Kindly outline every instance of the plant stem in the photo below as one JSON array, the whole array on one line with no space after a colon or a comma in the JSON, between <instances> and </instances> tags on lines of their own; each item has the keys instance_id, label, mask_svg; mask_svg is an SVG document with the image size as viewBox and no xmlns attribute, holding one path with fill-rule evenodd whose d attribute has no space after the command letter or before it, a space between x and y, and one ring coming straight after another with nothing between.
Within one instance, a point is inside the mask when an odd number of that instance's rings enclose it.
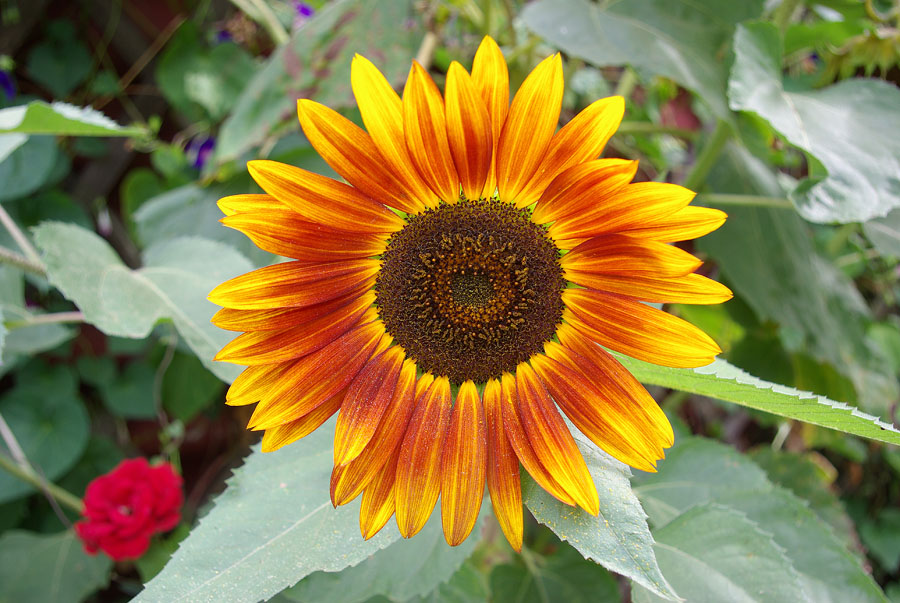
<instances>
[{"instance_id":1,"label":"plant stem","mask_svg":"<svg viewBox=\"0 0 900 603\"><path fill-rule=\"evenodd\" d=\"M631 121L622 121L616 132L618 134L667 134L691 140L698 138L698 131L657 124L651 122Z\"/></svg>"},{"instance_id":2,"label":"plant stem","mask_svg":"<svg viewBox=\"0 0 900 603\"><path fill-rule=\"evenodd\" d=\"M0 221L29 260L34 263L40 265L41 263L40 255L20 228L18 227L2 205L0 205Z\"/></svg>"},{"instance_id":3,"label":"plant stem","mask_svg":"<svg viewBox=\"0 0 900 603\"><path fill-rule=\"evenodd\" d=\"M628 67L624 67L614 93L614 95L623 97L627 99L632 93L638 83L638 79L634 71Z\"/></svg>"},{"instance_id":4,"label":"plant stem","mask_svg":"<svg viewBox=\"0 0 900 603\"><path fill-rule=\"evenodd\" d=\"M3 454L0 454L0 467L12 475L32 485L39 490L51 496L58 502L79 514L83 513L83 503L81 499L64 489L50 482L43 479L31 470L22 467Z\"/></svg>"},{"instance_id":5,"label":"plant stem","mask_svg":"<svg viewBox=\"0 0 900 603\"><path fill-rule=\"evenodd\" d=\"M731 136L731 130L729 125L722 120L719 120L713 132L700 152L694 165L683 182L683 187L693 190L697 190L705 181L708 175L718 158L724 146Z\"/></svg>"},{"instance_id":6,"label":"plant stem","mask_svg":"<svg viewBox=\"0 0 900 603\"><path fill-rule=\"evenodd\" d=\"M435 32L428 30L425 34L418 50L416 57L416 61L426 70L430 68L433 57L433 55L438 43L438 37Z\"/></svg>"},{"instance_id":7,"label":"plant stem","mask_svg":"<svg viewBox=\"0 0 900 603\"><path fill-rule=\"evenodd\" d=\"M42 264L33 261L7 248L0 246L0 263L5 263L41 276L46 276L45 270Z\"/></svg>"},{"instance_id":8,"label":"plant stem","mask_svg":"<svg viewBox=\"0 0 900 603\"><path fill-rule=\"evenodd\" d=\"M289 40L289 35L282 26L275 14L264 0L231 0L232 3L240 10L252 18L258 20L277 46L281 46Z\"/></svg>"},{"instance_id":9,"label":"plant stem","mask_svg":"<svg viewBox=\"0 0 900 603\"><path fill-rule=\"evenodd\" d=\"M707 205L720 206L733 206L764 207L782 209L793 209L793 204L787 199L772 197L750 195L732 194L702 194L698 196L697 200Z\"/></svg>"},{"instance_id":10,"label":"plant stem","mask_svg":"<svg viewBox=\"0 0 900 603\"><path fill-rule=\"evenodd\" d=\"M800 4L802 0L782 0L781 4L775 9L772 20L781 32L784 33L790 23L791 18Z\"/></svg>"},{"instance_id":11,"label":"plant stem","mask_svg":"<svg viewBox=\"0 0 900 603\"><path fill-rule=\"evenodd\" d=\"M78 323L85 322L85 318L83 313L78 311L64 312L34 315L26 319L18 320L14 320L4 323L9 330L27 327L46 324L73 323Z\"/></svg>"}]
</instances>

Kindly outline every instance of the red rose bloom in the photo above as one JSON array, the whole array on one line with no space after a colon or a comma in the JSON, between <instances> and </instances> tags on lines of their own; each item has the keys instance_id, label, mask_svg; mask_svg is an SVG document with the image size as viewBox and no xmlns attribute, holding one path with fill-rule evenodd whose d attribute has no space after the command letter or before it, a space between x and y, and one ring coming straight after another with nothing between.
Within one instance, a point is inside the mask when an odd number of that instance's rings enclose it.
<instances>
[{"instance_id":1,"label":"red rose bloom","mask_svg":"<svg viewBox=\"0 0 900 603\"><path fill-rule=\"evenodd\" d=\"M83 542L85 551L94 555L100 549L115 560L138 558L148 549L151 535L172 529L178 524L183 497L181 489L182 479L167 462L152 468L144 458L124 460L112 471L95 479L88 485L84 499L84 519L75 524L76 531Z\"/></svg>"}]
</instances>

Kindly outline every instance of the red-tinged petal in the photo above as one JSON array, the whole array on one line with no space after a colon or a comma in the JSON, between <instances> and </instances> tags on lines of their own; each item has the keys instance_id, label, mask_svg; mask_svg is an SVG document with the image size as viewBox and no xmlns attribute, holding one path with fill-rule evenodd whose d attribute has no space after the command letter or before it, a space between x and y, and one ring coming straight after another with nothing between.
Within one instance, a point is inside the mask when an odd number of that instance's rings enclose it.
<instances>
[{"instance_id":1,"label":"red-tinged petal","mask_svg":"<svg viewBox=\"0 0 900 603\"><path fill-rule=\"evenodd\" d=\"M286 209L243 213L227 216L221 220L224 225L242 232L246 235L260 248L274 254L302 261L319 263L370 257L382 253L386 247L387 238L384 234L367 233L356 233L332 229L317 223L304 220L294 210Z\"/></svg>"},{"instance_id":2,"label":"red-tinged petal","mask_svg":"<svg viewBox=\"0 0 900 603\"><path fill-rule=\"evenodd\" d=\"M501 385L499 399L499 404L501 408L504 430L513 449L522 465L535 481L545 490L563 503L574 506L576 502L562 486L553 474L548 471L542 464L532 446L523 428L519 414L518 407L520 403L518 397L515 377L508 373L504 373L501 378Z\"/></svg>"},{"instance_id":3,"label":"red-tinged petal","mask_svg":"<svg viewBox=\"0 0 900 603\"><path fill-rule=\"evenodd\" d=\"M551 225L548 232L549 236L557 240L594 237L603 234L627 230L649 224L664 219L687 206L696 194L683 187L673 184L653 182L642 182L627 185L604 199L603 204L596 204L585 211L573 213Z\"/></svg>"},{"instance_id":4,"label":"red-tinged petal","mask_svg":"<svg viewBox=\"0 0 900 603\"><path fill-rule=\"evenodd\" d=\"M534 175L521 192L516 202L518 208L526 207L537 201L552 180L566 169L593 159L599 156L609 139L618 128L624 115L625 106L624 99L618 96L597 100L579 113L553 136L546 154Z\"/></svg>"},{"instance_id":5,"label":"red-tinged petal","mask_svg":"<svg viewBox=\"0 0 900 603\"><path fill-rule=\"evenodd\" d=\"M516 386L519 399L518 412L525 433L542 466L552 475L579 506L592 515L597 515L599 511L599 498L586 464L565 423L550 399L542 383L529 365L524 362L516 367Z\"/></svg>"},{"instance_id":6,"label":"red-tinged petal","mask_svg":"<svg viewBox=\"0 0 900 603\"><path fill-rule=\"evenodd\" d=\"M402 181L391 172L371 138L364 131L332 109L308 99L299 99L298 104L298 113L303 130L312 145L323 159L341 176L367 196L408 213L418 213L425 207L422 201L410 197L406 191Z\"/></svg>"},{"instance_id":7,"label":"red-tinged petal","mask_svg":"<svg viewBox=\"0 0 900 603\"><path fill-rule=\"evenodd\" d=\"M637 236L665 242L671 242L691 240L701 237L719 228L727 219L726 213L716 209L703 207L688 206L670 215L645 225L637 226L621 232L630 236Z\"/></svg>"},{"instance_id":8,"label":"red-tinged petal","mask_svg":"<svg viewBox=\"0 0 900 603\"><path fill-rule=\"evenodd\" d=\"M391 233L399 230L406 224L402 218L382 205L351 186L327 177L292 166L268 160L255 160L247 163L250 174L261 187L289 207L308 220L341 230L369 233ZM229 201L226 207L243 208ZM232 197L220 200L220 207Z\"/></svg>"},{"instance_id":9,"label":"red-tinged petal","mask_svg":"<svg viewBox=\"0 0 900 603\"><path fill-rule=\"evenodd\" d=\"M457 546L467 538L474 526L483 500L486 473L487 451L485 420L480 398L476 387L470 379L461 385L451 413L450 424L443 454L441 474L441 508L443 529L446 541L451 546Z\"/></svg>"},{"instance_id":10,"label":"red-tinged petal","mask_svg":"<svg viewBox=\"0 0 900 603\"><path fill-rule=\"evenodd\" d=\"M400 448L395 487L395 509L397 522L401 535L409 539L424 527L438 498L441 484L441 458L450 417L451 398L449 380L445 377L437 377L416 408Z\"/></svg>"},{"instance_id":11,"label":"red-tinged petal","mask_svg":"<svg viewBox=\"0 0 900 603\"><path fill-rule=\"evenodd\" d=\"M414 61L403 92L403 125L407 148L413 163L421 176L431 189L445 202L456 202L459 198L459 178L449 147L443 99L440 92L428 74L418 63Z\"/></svg>"},{"instance_id":12,"label":"red-tinged petal","mask_svg":"<svg viewBox=\"0 0 900 603\"><path fill-rule=\"evenodd\" d=\"M253 310L240 310L229 308L221 308L210 321L221 329L243 332L250 331L271 331L285 329L310 322L332 313L342 307L367 294L370 289L370 283L363 282L356 290L352 290L346 294L328 301L300 308L284 308Z\"/></svg>"},{"instance_id":13,"label":"red-tinged petal","mask_svg":"<svg viewBox=\"0 0 900 603\"><path fill-rule=\"evenodd\" d=\"M337 421L334 444L334 465L344 465L357 458L373 437L388 407L393 399L405 353L401 346L394 346L372 359L351 384Z\"/></svg>"},{"instance_id":14,"label":"red-tinged petal","mask_svg":"<svg viewBox=\"0 0 900 603\"><path fill-rule=\"evenodd\" d=\"M509 109L509 81L507 64L500 49L491 37L485 36L480 45L474 58L472 70L472 80L480 94L489 114L492 134L492 144L493 150L490 169L481 197L491 198L496 190L496 171L497 149L500 137Z\"/></svg>"},{"instance_id":15,"label":"red-tinged petal","mask_svg":"<svg viewBox=\"0 0 900 603\"><path fill-rule=\"evenodd\" d=\"M734 297L732 291L718 282L697 274L689 274L681 276L657 276L649 274L617 275L608 275L566 270L566 278L579 285L593 289L613 293L648 302L699 304L720 304Z\"/></svg>"},{"instance_id":16,"label":"red-tinged petal","mask_svg":"<svg viewBox=\"0 0 900 603\"><path fill-rule=\"evenodd\" d=\"M309 413L317 406L349 385L368 360L388 346L391 338L385 334L383 325L378 320L359 325L323 348L295 361L263 397L251 417L248 427L256 430L267 429L289 422Z\"/></svg>"},{"instance_id":17,"label":"red-tinged petal","mask_svg":"<svg viewBox=\"0 0 900 603\"><path fill-rule=\"evenodd\" d=\"M364 540L368 540L380 531L395 512L395 493L396 471L399 455L398 449L383 466L378 474L364 492L360 512L360 529Z\"/></svg>"},{"instance_id":18,"label":"red-tinged petal","mask_svg":"<svg viewBox=\"0 0 900 603\"><path fill-rule=\"evenodd\" d=\"M648 416L632 411L640 410L615 383L610 382L605 374L597 374L589 378L575 368L579 358L577 354L561 352L559 344L551 342L547 344L547 355L539 354L532 357L532 365L554 400L577 428L594 443L617 459L643 471L655 471L656 461L664 456L662 450L664 444L653 429Z\"/></svg>"},{"instance_id":19,"label":"red-tinged petal","mask_svg":"<svg viewBox=\"0 0 900 603\"><path fill-rule=\"evenodd\" d=\"M403 128L402 101L386 79L370 60L356 54L351 65L351 85L365 126L370 136L391 170L405 186L410 197L421 201L430 208L437 205L437 197L424 182L414 167L406 147Z\"/></svg>"},{"instance_id":20,"label":"red-tinged petal","mask_svg":"<svg viewBox=\"0 0 900 603\"><path fill-rule=\"evenodd\" d=\"M573 271L591 274L630 275L681 276L691 273L702 265L702 261L680 248L660 242L615 234L609 234L589 239L576 247L561 258L560 263L565 272Z\"/></svg>"},{"instance_id":21,"label":"red-tinged petal","mask_svg":"<svg viewBox=\"0 0 900 603\"><path fill-rule=\"evenodd\" d=\"M591 290L570 288L563 291L563 301L567 309L563 312L563 319L587 336L603 346L638 359L665 366L680 368L691 368L710 364L721 350L712 339L695 326L672 315L637 301L617 295Z\"/></svg>"},{"instance_id":22,"label":"red-tinged petal","mask_svg":"<svg viewBox=\"0 0 900 603\"><path fill-rule=\"evenodd\" d=\"M226 404L233 406L241 406L258 402L285 373L293 363L285 363L280 365L264 365L248 367L233 381L226 394Z\"/></svg>"},{"instance_id":23,"label":"red-tinged petal","mask_svg":"<svg viewBox=\"0 0 900 603\"><path fill-rule=\"evenodd\" d=\"M563 78L561 57L557 54L543 60L529 75L522 84L512 102L498 143L497 166L497 175L500 200L507 202L515 202L527 183L532 177L545 156L558 122L563 92Z\"/></svg>"},{"instance_id":24,"label":"red-tinged petal","mask_svg":"<svg viewBox=\"0 0 900 603\"><path fill-rule=\"evenodd\" d=\"M468 199L477 199L481 197L491 168L491 161L493 150L493 135L491 129L491 121L483 100L470 75L460 64L454 61L449 68L445 92L445 104L448 138L453 159L457 169L463 192Z\"/></svg>"},{"instance_id":25,"label":"red-tinged petal","mask_svg":"<svg viewBox=\"0 0 900 603\"><path fill-rule=\"evenodd\" d=\"M270 210L278 211L287 209L288 206L267 194L239 194L222 198L216 203L221 211L227 216L243 213Z\"/></svg>"},{"instance_id":26,"label":"red-tinged petal","mask_svg":"<svg viewBox=\"0 0 900 603\"><path fill-rule=\"evenodd\" d=\"M505 536L514 550L521 551L523 536L523 517L519 461L507 437L503 424L502 408L500 400L501 386L497 379L492 379L486 383L484 391L484 405L487 445L487 483L495 516Z\"/></svg>"},{"instance_id":27,"label":"red-tinged petal","mask_svg":"<svg viewBox=\"0 0 900 603\"><path fill-rule=\"evenodd\" d=\"M375 292L369 291L361 296L331 313L315 320L282 330L249 332L242 334L224 346L216 356L214 360L246 365L256 365L282 363L307 355L331 343L358 323L364 312L375 302Z\"/></svg>"},{"instance_id":28,"label":"red-tinged petal","mask_svg":"<svg viewBox=\"0 0 900 603\"><path fill-rule=\"evenodd\" d=\"M237 309L266 309L310 306L334 299L360 287L364 283L374 284L374 278L380 268L380 261L373 259L359 259L323 264L311 264L292 261L264 267L222 283L210 292L208 299L219 306Z\"/></svg>"},{"instance_id":29,"label":"red-tinged petal","mask_svg":"<svg viewBox=\"0 0 900 603\"><path fill-rule=\"evenodd\" d=\"M321 404L305 415L288 423L267 429L262 439L261 448L262 452L271 452L296 441L312 433L328 420L341 406L346 390L342 390Z\"/></svg>"},{"instance_id":30,"label":"red-tinged petal","mask_svg":"<svg viewBox=\"0 0 900 603\"><path fill-rule=\"evenodd\" d=\"M345 504L356 498L373 479L390 457L398 448L404 436L411 417L421 396L416 394L417 388L422 388L423 394L434 378L429 374L424 376L416 383L416 364L410 359L406 359L401 370L392 399L369 443L357 458L343 466L335 466L331 476L330 492L332 503L336 506Z\"/></svg>"},{"instance_id":31,"label":"red-tinged petal","mask_svg":"<svg viewBox=\"0 0 900 603\"><path fill-rule=\"evenodd\" d=\"M634 178L639 162L622 159L598 159L570 167L562 172L552 180L538 201L533 213L532 219L535 223L542 224L565 218L572 215L588 214L595 207L603 204L605 199L626 186Z\"/></svg>"}]
</instances>

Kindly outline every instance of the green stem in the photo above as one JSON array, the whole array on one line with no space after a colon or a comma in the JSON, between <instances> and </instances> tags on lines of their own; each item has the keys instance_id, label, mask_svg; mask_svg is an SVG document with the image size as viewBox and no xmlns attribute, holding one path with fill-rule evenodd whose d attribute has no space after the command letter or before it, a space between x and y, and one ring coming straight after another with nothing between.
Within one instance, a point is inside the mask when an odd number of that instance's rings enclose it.
<instances>
[{"instance_id":1,"label":"green stem","mask_svg":"<svg viewBox=\"0 0 900 603\"><path fill-rule=\"evenodd\" d=\"M629 98L638 83L638 79L636 73L628 66L624 67L617 85L614 95Z\"/></svg>"},{"instance_id":2,"label":"green stem","mask_svg":"<svg viewBox=\"0 0 900 603\"><path fill-rule=\"evenodd\" d=\"M719 206L733 206L764 207L782 209L793 209L793 205L789 200L782 198L750 195L732 194L702 194L697 197L698 201L706 205Z\"/></svg>"},{"instance_id":3,"label":"green stem","mask_svg":"<svg viewBox=\"0 0 900 603\"><path fill-rule=\"evenodd\" d=\"M40 262L36 262L7 248L0 246L0 263L8 264L29 272L42 276L47 276L43 266Z\"/></svg>"},{"instance_id":4,"label":"green stem","mask_svg":"<svg viewBox=\"0 0 900 603\"><path fill-rule=\"evenodd\" d=\"M11 460L6 455L0 454L0 467L12 475L32 485L39 490L51 496L58 502L79 514L83 514L83 503L81 499L64 489L50 482L43 479L32 471L24 469Z\"/></svg>"},{"instance_id":5,"label":"green stem","mask_svg":"<svg viewBox=\"0 0 900 603\"><path fill-rule=\"evenodd\" d=\"M82 312L75 311L71 312L63 312L44 314L38 314L22 320L14 320L4 323L7 328L11 330L20 328L48 324L73 323L78 323L85 322L85 318Z\"/></svg>"},{"instance_id":6,"label":"green stem","mask_svg":"<svg viewBox=\"0 0 900 603\"><path fill-rule=\"evenodd\" d=\"M28 260L38 265L41 263L40 256L26 236L7 212L0 204L0 221L12 237L23 252Z\"/></svg>"},{"instance_id":7,"label":"green stem","mask_svg":"<svg viewBox=\"0 0 900 603\"><path fill-rule=\"evenodd\" d=\"M682 185L690 190L698 190L700 186L704 183L710 171L718 159L720 154L731 135L731 130L729 125L722 120L719 120L713 132L700 152L694 165Z\"/></svg>"},{"instance_id":8,"label":"green stem","mask_svg":"<svg viewBox=\"0 0 900 603\"><path fill-rule=\"evenodd\" d=\"M802 0L782 0L781 4L775 9L772 20L781 32L784 33L789 25L792 17L798 7L802 2Z\"/></svg>"},{"instance_id":9,"label":"green stem","mask_svg":"<svg viewBox=\"0 0 900 603\"><path fill-rule=\"evenodd\" d=\"M691 140L695 139L698 135L697 131L688 129L661 125L650 122L630 121L622 121L617 130L616 134L668 134L674 136Z\"/></svg>"},{"instance_id":10,"label":"green stem","mask_svg":"<svg viewBox=\"0 0 900 603\"><path fill-rule=\"evenodd\" d=\"M282 26L275 14L264 0L232 0L230 1L243 12L252 18L256 18L271 37L276 46L281 46L289 40L289 35Z\"/></svg>"}]
</instances>

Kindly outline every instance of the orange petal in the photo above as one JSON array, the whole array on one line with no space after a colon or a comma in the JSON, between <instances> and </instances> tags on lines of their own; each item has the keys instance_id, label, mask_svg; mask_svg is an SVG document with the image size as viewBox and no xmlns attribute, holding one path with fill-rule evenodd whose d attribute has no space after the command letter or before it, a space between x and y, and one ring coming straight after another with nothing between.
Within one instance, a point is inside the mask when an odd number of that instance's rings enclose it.
<instances>
[{"instance_id":1,"label":"orange petal","mask_svg":"<svg viewBox=\"0 0 900 603\"><path fill-rule=\"evenodd\" d=\"M381 153L389 168L404 185L410 198L419 200L429 207L437 206L437 198L423 181L414 167L407 150L403 130L402 102L400 98L379 70L366 58L357 54L353 59L351 66L351 85L365 126L372 140Z\"/></svg>"},{"instance_id":2,"label":"orange petal","mask_svg":"<svg viewBox=\"0 0 900 603\"><path fill-rule=\"evenodd\" d=\"M416 364L410 359L406 359L401 370L392 399L369 443L357 458L345 465L335 466L331 478L330 491L332 503L336 506L345 504L356 498L371 481L389 458L399 447L419 398L416 394ZM430 374L419 380L419 385L429 384L434 380Z\"/></svg>"},{"instance_id":3,"label":"orange petal","mask_svg":"<svg viewBox=\"0 0 900 603\"><path fill-rule=\"evenodd\" d=\"M220 328L226 330L243 332L248 331L269 331L285 329L313 321L329 314L365 295L370 289L370 283L363 282L358 288L336 298L321 303L299 308L284 308L253 310L241 310L230 308L222 308L212 317L211 322Z\"/></svg>"},{"instance_id":4,"label":"orange petal","mask_svg":"<svg viewBox=\"0 0 900 603\"><path fill-rule=\"evenodd\" d=\"M389 170L383 158L367 133L335 111L309 99L299 99L298 104L298 113L303 130L312 145L323 159L340 175L370 198L409 213L417 213L425 208L422 201L410 197L406 192L402 181Z\"/></svg>"},{"instance_id":5,"label":"orange petal","mask_svg":"<svg viewBox=\"0 0 900 603\"><path fill-rule=\"evenodd\" d=\"M500 394L498 398L502 413L503 425L507 437L519 460L526 470L539 485L550 494L562 502L569 505L575 505L575 501L560 484L554 475L547 471L540 461L525 432L517 408L519 404L515 377L508 373L504 373L501 378Z\"/></svg>"},{"instance_id":6,"label":"orange petal","mask_svg":"<svg viewBox=\"0 0 900 603\"><path fill-rule=\"evenodd\" d=\"M265 190L308 220L341 230L371 233L391 233L401 229L406 222L383 205L350 186L327 177L285 164L266 160L249 161L247 167L254 180ZM242 207L228 201L227 208ZM232 197L220 200L220 207Z\"/></svg>"},{"instance_id":7,"label":"orange petal","mask_svg":"<svg viewBox=\"0 0 900 603\"><path fill-rule=\"evenodd\" d=\"M597 515L599 511L599 498L586 464L569 430L550 399L542 383L529 365L525 361L516 367L516 386L519 399L518 412L526 435L542 465L560 484L579 506L592 515Z\"/></svg>"},{"instance_id":8,"label":"orange petal","mask_svg":"<svg viewBox=\"0 0 900 603\"><path fill-rule=\"evenodd\" d=\"M660 242L615 234L609 234L589 239L576 247L559 260L568 280L575 280L568 276L569 271L590 274L626 276L638 275L647 276L681 276L691 273L702 265L702 261L680 248Z\"/></svg>"},{"instance_id":9,"label":"orange petal","mask_svg":"<svg viewBox=\"0 0 900 603\"><path fill-rule=\"evenodd\" d=\"M266 309L310 306L336 298L368 282L374 285L374 277L380 268L380 261L373 259L361 259L319 264L311 264L292 261L264 267L222 283L210 292L208 299L216 305L237 309Z\"/></svg>"},{"instance_id":10,"label":"orange petal","mask_svg":"<svg viewBox=\"0 0 900 603\"><path fill-rule=\"evenodd\" d=\"M497 148L509 108L509 81L507 64L500 49L491 37L485 35L475 55L472 68L472 79L481 96L490 118L493 150L490 170L483 190L480 196L489 198L493 196L496 189L496 172Z\"/></svg>"},{"instance_id":11,"label":"orange petal","mask_svg":"<svg viewBox=\"0 0 900 603\"><path fill-rule=\"evenodd\" d=\"M570 288L563 291L563 301L567 308L562 318L587 336L603 346L636 358L660 365L679 368L691 368L710 364L721 350L711 338L692 324L640 302L612 294L591 290Z\"/></svg>"},{"instance_id":12,"label":"orange petal","mask_svg":"<svg viewBox=\"0 0 900 603\"><path fill-rule=\"evenodd\" d=\"M493 137L490 118L480 94L467 71L458 63L454 61L449 68L445 90L445 104L447 124L447 134L453 159L457 169L464 194L469 199L480 199L490 171L493 148Z\"/></svg>"},{"instance_id":13,"label":"orange petal","mask_svg":"<svg viewBox=\"0 0 900 603\"><path fill-rule=\"evenodd\" d=\"M486 383L484 391L484 405L487 445L487 483L495 516L505 536L514 550L521 551L523 536L523 518L519 461L506 435L503 425L502 407L500 402L501 386L498 380L492 379Z\"/></svg>"},{"instance_id":14,"label":"orange petal","mask_svg":"<svg viewBox=\"0 0 900 603\"><path fill-rule=\"evenodd\" d=\"M315 320L282 330L250 332L244 333L230 342L215 356L215 360L245 365L271 364L285 362L304 356L317 350L332 342L358 323L363 314L375 301L374 292L370 291L355 300L327 315Z\"/></svg>"},{"instance_id":15,"label":"orange petal","mask_svg":"<svg viewBox=\"0 0 900 603\"><path fill-rule=\"evenodd\" d=\"M440 92L429 75L418 63L414 61L403 92L403 126L408 151L413 163L422 177L432 190L445 202L456 202L459 198L459 177L449 147L443 100Z\"/></svg>"},{"instance_id":16,"label":"orange petal","mask_svg":"<svg viewBox=\"0 0 900 603\"><path fill-rule=\"evenodd\" d=\"M239 194L222 198L216 203L225 216L229 216L240 213L270 210L285 210L288 206L267 194Z\"/></svg>"},{"instance_id":17,"label":"orange petal","mask_svg":"<svg viewBox=\"0 0 900 603\"><path fill-rule=\"evenodd\" d=\"M375 256L383 252L387 243L387 237L382 234L369 234L335 230L316 223L304 220L294 211L286 208L282 210L271 210L243 213L227 216L221 220L224 225L242 232L246 235L260 248L273 254L308 262L327 262Z\"/></svg>"},{"instance_id":18,"label":"orange petal","mask_svg":"<svg viewBox=\"0 0 900 603\"><path fill-rule=\"evenodd\" d=\"M690 274L679 276L658 276L650 274L610 275L566 270L567 279L582 286L602 291L614 293L642 301L664 303L709 304L720 304L734 297L732 291L718 282L697 274Z\"/></svg>"},{"instance_id":19,"label":"orange petal","mask_svg":"<svg viewBox=\"0 0 900 603\"><path fill-rule=\"evenodd\" d=\"M351 384L337 421L334 444L334 465L344 465L357 458L373 437L385 412L393 399L405 353L401 346L394 346L372 359Z\"/></svg>"},{"instance_id":20,"label":"orange petal","mask_svg":"<svg viewBox=\"0 0 900 603\"><path fill-rule=\"evenodd\" d=\"M356 327L325 347L294 362L262 398L250 419L248 427L255 430L266 429L289 422L309 413L317 406L348 386L369 359L389 345L390 339L384 332L384 328L380 321L373 321Z\"/></svg>"},{"instance_id":21,"label":"orange petal","mask_svg":"<svg viewBox=\"0 0 900 603\"><path fill-rule=\"evenodd\" d=\"M226 394L226 404L233 406L241 406L251 404L260 400L281 377L291 365L291 362L279 365L263 365L248 367L233 381Z\"/></svg>"},{"instance_id":22,"label":"orange petal","mask_svg":"<svg viewBox=\"0 0 900 603\"><path fill-rule=\"evenodd\" d=\"M310 434L317 429L335 413L340 407L347 389L340 391L307 414L286 424L277 426L266 430L262 439L261 448L262 452L271 452L306 436Z\"/></svg>"},{"instance_id":23,"label":"orange petal","mask_svg":"<svg viewBox=\"0 0 900 603\"><path fill-rule=\"evenodd\" d=\"M703 207L687 206L670 215L646 225L639 226L623 231L621 233L666 242L686 241L701 237L719 228L727 219L726 213L716 209Z\"/></svg>"},{"instance_id":24,"label":"orange petal","mask_svg":"<svg viewBox=\"0 0 900 603\"><path fill-rule=\"evenodd\" d=\"M563 96L563 78L561 58L558 53L543 60L529 75L522 84L512 102L498 143L497 166L497 175L500 200L507 202L515 202L527 183L532 177L545 156L557 125Z\"/></svg>"},{"instance_id":25,"label":"orange petal","mask_svg":"<svg viewBox=\"0 0 900 603\"><path fill-rule=\"evenodd\" d=\"M627 185L610 196L605 198L603 203L569 215L551 225L548 234L555 239L589 238L603 234L645 226L649 223L664 219L688 205L695 195L694 192L678 185L654 182L642 182Z\"/></svg>"},{"instance_id":26,"label":"orange petal","mask_svg":"<svg viewBox=\"0 0 900 603\"><path fill-rule=\"evenodd\" d=\"M470 379L461 385L451 415L450 424L442 460L441 476L441 508L443 529L446 541L451 546L457 546L467 538L474 526L483 500L486 470L486 441L484 413L476 386Z\"/></svg>"},{"instance_id":27,"label":"orange petal","mask_svg":"<svg viewBox=\"0 0 900 603\"><path fill-rule=\"evenodd\" d=\"M625 101L620 95L595 101L579 113L553 136L546 154L536 172L517 198L516 205L521 208L532 204L539 198L552 180L564 170L578 164L594 159L599 156L609 139L618 128L624 115Z\"/></svg>"},{"instance_id":28,"label":"orange petal","mask_svg":"<svg viewBox=\"0 0 900 603\"><path fill-rule=\"evenodd\" d=\"M639 162L622 159L600 159L587 162L568 168L552 180L537 203L532 218L535 223L542 224L565 218L571 215L587 213L596 206L602 204L604 199L623 188L634 178Z\"/></svg>"},{"instance_id":29,"label":"orange petal","mask_svg":"<svg viewBox=\"0 0 900 603\"><path fill-rule=\"evenodd\" d=\"M401 445L395 487L396 520L401 534L404 538L410 538L424 527L438 498L441 484L441 457L450 417L451 398L449 380L445 377L437 377L417 406Z\"/></svg>"},{"instance_id":30,"label":"orange petal","mask_svg":"<svg viewBox=\"0 0 900 603\"><path fill-rule=\"evenodd\" d=\"M396 471L399 454L398 449L383 466L378 474L364 492L360 512L360 527L363 538L368 540L380 531L394 513L395 507L395 491Z\"/></svg>"},{"instance_id":31,"label":"orange petal","mask_svg":"<svg viewBox=\"0 0 900 603\"><path fill-rule=\"evenodd\" d=\"M541 354L532 356L531 363L554 400L577 428L594 443L616 458L640 470L655 471L656 461L664 456L662 450L663 442L656 434L648 417L631 411L632 401L604 373L596 374L589 378L575 368L580 358L576 353L566 354L557 343L549 342L546 347L548 356Z\"/></svg>"}]
</instances>

